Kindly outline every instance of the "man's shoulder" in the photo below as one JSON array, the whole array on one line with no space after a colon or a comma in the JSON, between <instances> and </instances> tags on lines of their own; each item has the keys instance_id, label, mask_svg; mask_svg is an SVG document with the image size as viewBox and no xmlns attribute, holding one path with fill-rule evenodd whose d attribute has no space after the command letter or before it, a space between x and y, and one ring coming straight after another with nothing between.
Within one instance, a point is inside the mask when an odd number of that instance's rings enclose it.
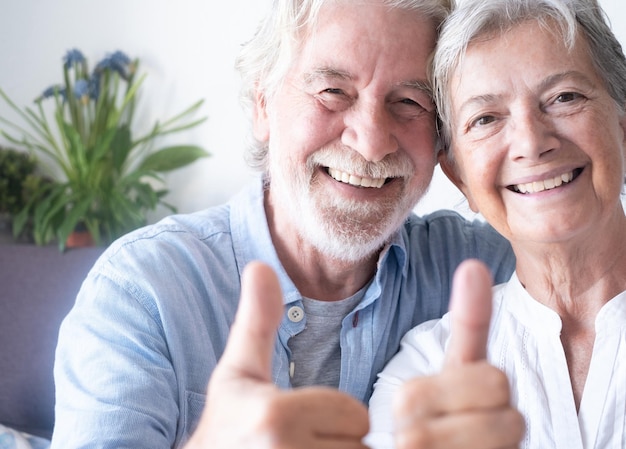
<instances>
[{"instance_id":1,"label":"man's shoulder","mask_svg":"<svg viewBox=\"0 0 626 449\"><path fill-rule=\"evenodd\" d=\"M166 267L178 271L194 272L203 265L221 266L234 273L238 272L237 265L245 262L241 247L245 248L258 230L260 218L263 213L261 188L253 186L241 190L225 203L192 213L170 215L155 223L131 232L114 242L105 252L98 262L96 267L103 272L115 273L126 277L135 274L158 276ZM251 226L252 222L256 223L256 229Z\"/></svg>"},{"instance_id":2,"label":"man's shoulder","mask_svg":"<svg viewBox=\"0 0 626 449\"><path fill-rule=\"evenodd\" d=\"M159 247L163 251L174 250L178 247L185 248L190 245L228 246L233 232L233 228L245 227L246 223L236 217L258 214L258 210L262 210L262 197L259 197L256 186L248 186L237 193L227 202L194 212L169 215L154 223L131 232L119 239L111 245L111 252L126 251L134 251L139 248L152 247Z\"/></svg>"},{"instance_id":3,"label":"man's shoulder","mask_svg":"<svg viewBox=\"0 0 626 449\"><path fill-rule=\"evenodd\" d=\"M183 239L196 240L205 240L216 234L228 232L230 228L229 217L229 204L224 204L193 213L170 215L157 222L128 233L117 241L113 243L112 248L119 248L140 245L166 245L178 242Z\"/></svg>"},{"instance_id":4,"label":"man's shoulder","mask_svg":"<svg viewBox=\"0 0 626 449\"><path fill-rule=\"evenodd\" d=\"M177 266L179 271L190 270L202 260L209 260L213 257L224 259L233 252L229 216L229 207L227 204L188 214L178 214L166 217L157 222L128 233L111 244L102 255L94 267L98 272L107 273L126 274L130 277L147 276L151 273L157 275L165 269Z\"/></svg>"},{"instance_id":5,"label":"man's shoulder","mask_svg":"<svg viewBox=\"0 0 626 449\"><path fill-rule=\"evenodd\" d=\"M461 261L470 258L476 258L481 260L489 266L498 282L508 279L514 265L514 258L509 242L485 221L479 218L468 220L457 212L446 210L442 210L423 216L411 215L405 225L405 243L409 253L409 261L418 267L422 271L429 272L434 270L447 279L447 274L451 275Z\"/></svg>"},{"instance_id":6,"label":"man's shoulder","mask_svg":"<svg viewBox=\"0 0 626 449\"><path fill-rule=\"evenodd\" d=\"M420 234L425 237L441 235L446 237L451 236L463 236L472 237L476 235L495 236L500 236L487 222L480 218L468 219L457 212L452 210L439 210L426 215L419 216L413 212L408 218L405 224L406 231L410 234Z\"/></svg>"}]
</instances>

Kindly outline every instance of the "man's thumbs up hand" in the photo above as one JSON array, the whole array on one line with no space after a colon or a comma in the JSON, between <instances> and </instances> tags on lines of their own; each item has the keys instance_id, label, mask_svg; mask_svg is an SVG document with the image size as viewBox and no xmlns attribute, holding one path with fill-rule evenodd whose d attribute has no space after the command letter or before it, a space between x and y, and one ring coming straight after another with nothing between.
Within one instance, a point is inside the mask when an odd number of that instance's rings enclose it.
<instances>
[{"instance_id":1,"label":"man's thumbs up hand","mask_svg":"<svg viewBox=\"0 0 626 449\"><path fill-rule=\"evenodd\" d=\"M239 308L223 355L214 371L209 384L206 404L198 428L184 449L231 449L252 448L275 449L368 449L360 442L369 429L367 410L358 400L331 388L311 387L285 391L280 390L271 382L271 368L276 332L283 314L283 302L279 282L271 268L255 261L247 266L242 275L242 287Z\"/></svg>"},{"instance_id":2,"label":"man's thumbs up hand","mask_svg":"<svg viewBox=\"0 0 626 449\"><path fill-rule=\"evenodd\" d=\"M242 286L241 299L235 320L231 328L228 342L223 355L212 377L217 383L226 382L236 379L242 379L250 382L271 383L271 363L276 333L282 317L283 309L282 293L277 277L269 266L257 262L253 262L244 269L242 276Z\"/></svg>"}]
</instances>

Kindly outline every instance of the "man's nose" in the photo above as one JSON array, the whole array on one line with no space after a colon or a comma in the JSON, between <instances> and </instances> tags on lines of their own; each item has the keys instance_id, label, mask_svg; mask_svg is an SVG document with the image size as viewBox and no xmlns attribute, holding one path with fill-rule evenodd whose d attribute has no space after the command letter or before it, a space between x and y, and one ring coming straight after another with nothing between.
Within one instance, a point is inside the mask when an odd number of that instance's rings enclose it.
<instances>
[{"instance_id":1,"label":"man's nose","mask_svg":"<svg viewBox=\"0 0 626 449\"><path fill-rule=\"evenodd\" d=\"M394 121L393 117L384 104L373 103L358 107L354 106L345 116L345 128L342 135L342 143L348 146L359 153L366 160L372 162L377 162L383 159L385 156L398 150L399 146L398 142L394 134Z\"/></svg>"}]
</instances>

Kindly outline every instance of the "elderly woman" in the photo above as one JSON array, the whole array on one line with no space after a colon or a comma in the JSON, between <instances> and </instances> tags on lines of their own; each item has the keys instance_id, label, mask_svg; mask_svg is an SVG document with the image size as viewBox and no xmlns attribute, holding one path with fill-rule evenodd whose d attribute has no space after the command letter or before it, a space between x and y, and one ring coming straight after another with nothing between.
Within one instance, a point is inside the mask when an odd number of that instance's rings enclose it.
<instances>
[{"instance_id":1,"label":"elderly woman","mask_svg":"<svg viewBox=\"0 0 626 449\"><path fill-rule=\"evenodd\" d=\"M520 447L582 449L626 448L626 220L620 198L626 171L626 59L596 0L465 0L444 26L433 64L437 101L442 118L442 136L449 152L439 158L443 169L466 197L472 210L479 213L511 242L517 258L516 271L509 282L495 287L486 353L488 361L507 374L512 402L525 418L527 428ZM379 377L370 405L372 432L368 440L373 448L393 447L392 401L406 393L404 382L416 376L435 375L443 366L451 332L451 319L449 313L442 320L423 324L406 334L401 350ZM402 423L399 447L427 439L418 426Z\"/></svg>"}]
</instances>

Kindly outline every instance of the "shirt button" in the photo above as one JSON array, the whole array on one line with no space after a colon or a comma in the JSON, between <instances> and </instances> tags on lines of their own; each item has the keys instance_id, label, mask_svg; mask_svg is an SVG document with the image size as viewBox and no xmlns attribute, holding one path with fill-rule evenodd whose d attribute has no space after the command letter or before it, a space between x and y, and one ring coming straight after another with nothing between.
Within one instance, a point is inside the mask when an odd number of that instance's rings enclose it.
<instances>
[{"instance_id":1,"label":"shirt button","mask_svg":"<svg viewBox=\"0 0 626 449\"><path fill-rule=\"evenodd\" d=\"M288 309L287 314L288 317L290 321L296 323L301 321L304 317L304 312L302 308L297 306L293 306Z\"/></svg>"}]
</instances>

